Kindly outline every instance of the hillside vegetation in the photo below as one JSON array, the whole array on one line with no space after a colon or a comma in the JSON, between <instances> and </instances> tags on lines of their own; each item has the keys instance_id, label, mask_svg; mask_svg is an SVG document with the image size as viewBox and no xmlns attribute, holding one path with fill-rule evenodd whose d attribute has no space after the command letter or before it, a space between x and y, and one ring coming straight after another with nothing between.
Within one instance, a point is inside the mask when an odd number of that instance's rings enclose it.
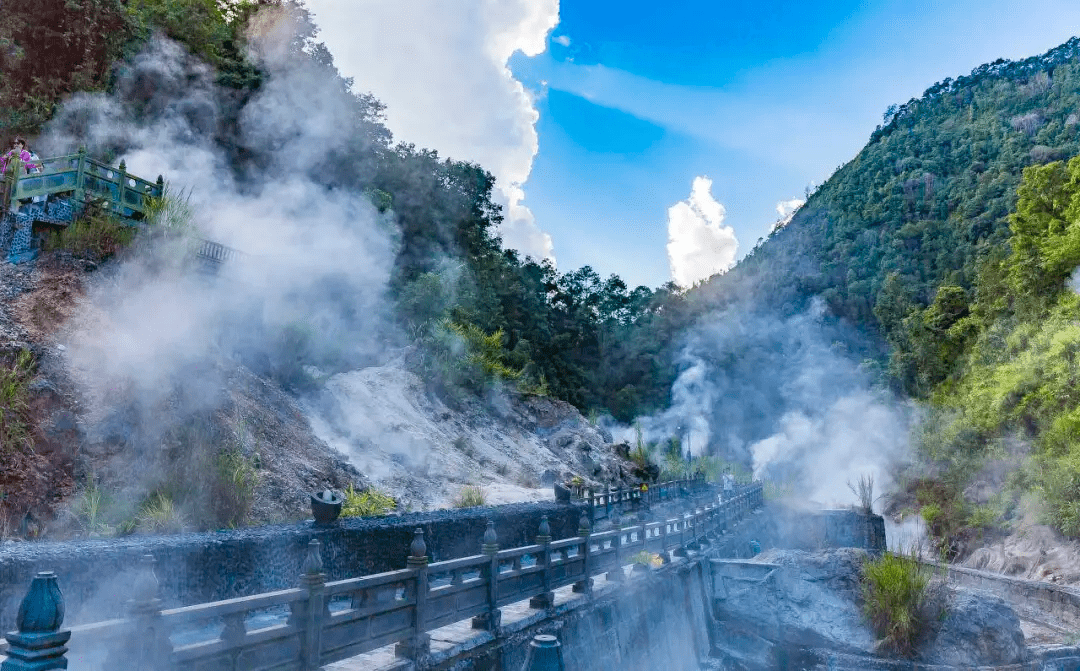
<instances>
[{"instance_id":1,"label":"hillside vegetation","mask_svg":"<svg viewBox=\"0 0 1080 671\"><path fill-rule=\"evenodd\" d=\"M224 114L208 130L238 185L263 179L273 165L274 137L256 147L245 143L238 124L246 105L269 81L248 53L247 29L262 10L285 6L297 30L288 61L351 111L339 131L344 137L304 176L327 191L362 193L394 222L397 245L388 286L400 345L417 345L408 365L451 405L501 386L560 398L591 414L609 413L624 423L669 405L676 375L689 364L678 359L691 326L730 309L789 318L822 301L831 325L825 335L893 391L918 400L926 415L916 435L920 462L902 475L900 506L919 510L948 550L1009 518L1021 501L1035 501L1052 524L1067 535L1080 535L1080 395L1076 391L1080 299L1067 287L1080 258L1080 162L1063 162L1080 153L1080 38L1021 62L997 61L931 87L919 98L889 109L864 148L810 196L803 207L733 269L692 289L629 287L617 276L602 278L589 267L565 272L502 247L497 232L503 216L493 197L494 178L482 166L442 158L435 152L395 142L382 120L383 105L358 83L341 77L303 7L289 2L205 0L37 0L6 8L0 17L0 129L34 136L56 115L59 103L82 91L115 91L135 55L159 34L177 41L212 68ZM317 327L297 322L279 336L282 351L264 372L288 390L305 390L318 383L308 372L315 365L328 376L353 370L361 363L316 343ZM709 364L746 378L745 357L759 374L783 347L751 340ZM117 143L95 149L104 159L116 158L126 149ZM972 494L976 482L988 482L993 493ZM772 340L792 329L782 324Z\"/></svg>"}]
</instances>

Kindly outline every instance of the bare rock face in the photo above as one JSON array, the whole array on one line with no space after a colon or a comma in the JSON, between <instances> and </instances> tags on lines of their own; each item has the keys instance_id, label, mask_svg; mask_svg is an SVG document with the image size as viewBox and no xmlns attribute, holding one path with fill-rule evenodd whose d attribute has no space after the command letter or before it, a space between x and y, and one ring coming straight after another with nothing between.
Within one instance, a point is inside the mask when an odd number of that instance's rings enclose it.
<instances>
[{"instance_id":1,"label":"bare rock face","mask_svg":"<svg viewBox=\"0 0 1080 671\"><path fill-rule=\"evenodd\" d=\"M874 635L862 610L861 566L868 556L864 551L850 548L810 553L791 550L772 550L750 561L716 560L712 563L715 611L720 629L718 657L734 668L753 669L777 668L782 659L819 658L824 653L838 653L866 658L890 656ZM1029 657L1018 617L1004 600L988 593L937 584L936 595L944 616L933 621L916 651L916 661L955 667L994 666L1021 663Z\"/></svg>"},{"instance_id":2,"label":"bare rock face","mask_svg":"<svg viewBox=\"0 0 1080 671\"><path fill-rule=\"evenodd\" d=\"M946 601L945 616L941 621L931 640L921 649L919 659L928 663L967 667L1012 664L1023 662L1028 654L1019 620L1011 606L1001 598L986 592L957 588L950 591Z\"/></svg>"},{"instance_id":3,"label":"bare rock face","mask_svg":"<svg viewBox=\"0 0 1080 671\"><path fill-rule=\"evenodd\" d=\"M465 486L482 486L488 504L553 499L553 484L576 476L593 485L619 485L631 483L632 465L617 455L608 434L588 422L574 406L559 400L505 390L492 393L489 398L466 399L452 408L426 390L421 378L399 366L385 365L338 374L328 379L320 398L309 404L307 412L316 435L342 454L377 487L393 495L407 508L436 508L450 505Z\"/></svg>"}]
</instances>

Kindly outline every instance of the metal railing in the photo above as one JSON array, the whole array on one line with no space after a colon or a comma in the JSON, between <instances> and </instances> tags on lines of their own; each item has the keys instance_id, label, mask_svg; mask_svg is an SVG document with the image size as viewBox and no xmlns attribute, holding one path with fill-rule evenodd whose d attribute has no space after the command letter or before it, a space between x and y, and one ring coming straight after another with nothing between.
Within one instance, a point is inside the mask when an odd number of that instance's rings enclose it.
<instances>
[{"instance_id":1,"label":"metal railing","mask_svg":"<svg viewBox=\"0 0 1080 671\"><path fill-rule=\"evenodd\" d=\"M724 531L727 526L763 503L763 487L756 483L739 489L733 498L690 507L674 517L592 533L588 514L583 511L577 536L553 541L546 516L542 519L533 545L501 550L491 521L481 540L481 554L429 564L422 529L416 529L404 569L329 582L325 581L321 544L310 540L299 587L295 588L172 609L160 610L153 558L146 555L132 583L128 617L58 631L62 613L51 632L28 632L50 636L26 636L26 631L9 634L8 658L40 658L50 651L26 646L53 644L58 649L68 642L65 631L71 631L71 658L108 660L108 665L135 664L132 668L313 669L394 643L398 657L416 658L429 653L429 631L470 618L474 629L496 630L501 622L500 607L527 599L535 609L554 605L553 590L573 584L574 592L591 593L592 578L605 573L610 581L626 580L624 566L642 562L635 555L643 552L671 559L668 553ZM220 633L197 640L175 640L177 632L197 628L204 632L220 627ZM283 611L279 622L256 623L255 614L271 610ZM38 574L24 602L31 601L39 579L51 574Z\"/></svg>"},{"instance_id":2,"label":"metal railing","mask_svg":"<svg viewBox=\"0 0 1080 671\"><path fill-rule=\"evenodd\" d=\"M127 172L123 160L118 168L89 157L83 148L76 154L36 160L41 170L25 175L22 162L15 158L2 179L3 184L0 188L0 215L9 210L17 211L23 203L32 201L36 197L46 197L58 194L69 194L79 203L99 199L103 207L120 216L131 219L142 219L147 213L150 198L161 197L165 188L163 179L160 175L155 184Z\"/></svg>"}]
</instances>

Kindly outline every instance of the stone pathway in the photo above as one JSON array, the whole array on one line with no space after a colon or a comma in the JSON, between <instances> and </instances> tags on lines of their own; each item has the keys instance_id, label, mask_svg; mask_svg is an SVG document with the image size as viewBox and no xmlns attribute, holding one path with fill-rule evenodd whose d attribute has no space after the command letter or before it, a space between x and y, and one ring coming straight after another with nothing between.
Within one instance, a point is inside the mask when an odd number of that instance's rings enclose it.
<instances>
[{"instance_id":1,"label":"stone pathway","mask_svg":"<svg viewBox=\"0 0 1080 671\"><path fill-rule=\"evenodd\" d=\"M528 598L502 607L502 627L506 633L514 633L552 616L571 610L587 603L587 598L583 594L573 592L571 586L565 586L554 591L555 600L552 609L534 609L530 607ZM432 655L437 657L448 658L481 646L493 640L494 636L489 632L470 628L472 622L468 619L430 631ZM414 668L412 662L395 656L394 645L385 647L325 666L327 671L409 671ZM608 580L606 575L593 577L593 596L600 596L618 588L618 584ZM623 568L628 582L637 578L629 575L630 565ZM676 562L685 561L677 558Z\"/></svg>"}]
</instances>

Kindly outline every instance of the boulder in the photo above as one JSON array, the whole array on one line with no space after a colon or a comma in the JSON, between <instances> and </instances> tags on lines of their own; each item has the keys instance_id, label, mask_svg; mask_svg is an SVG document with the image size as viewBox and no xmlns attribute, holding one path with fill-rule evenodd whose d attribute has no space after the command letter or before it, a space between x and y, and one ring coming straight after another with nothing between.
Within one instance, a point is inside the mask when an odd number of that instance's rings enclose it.
<instances>
[{"instance_id":1,"label":"boulder","mask_svg":"<svg viewBox=\"0 0 1080 671\"><path fill-rule=\"evenodd\" d=\"M946 599L945 615L927 643L919 650L919 659L927 663L966 667L1015 664L1026 661L1028 653L1018 617L1006 601L991 593L961 588L951 588Z\"/></svg>"}]
</instances>

